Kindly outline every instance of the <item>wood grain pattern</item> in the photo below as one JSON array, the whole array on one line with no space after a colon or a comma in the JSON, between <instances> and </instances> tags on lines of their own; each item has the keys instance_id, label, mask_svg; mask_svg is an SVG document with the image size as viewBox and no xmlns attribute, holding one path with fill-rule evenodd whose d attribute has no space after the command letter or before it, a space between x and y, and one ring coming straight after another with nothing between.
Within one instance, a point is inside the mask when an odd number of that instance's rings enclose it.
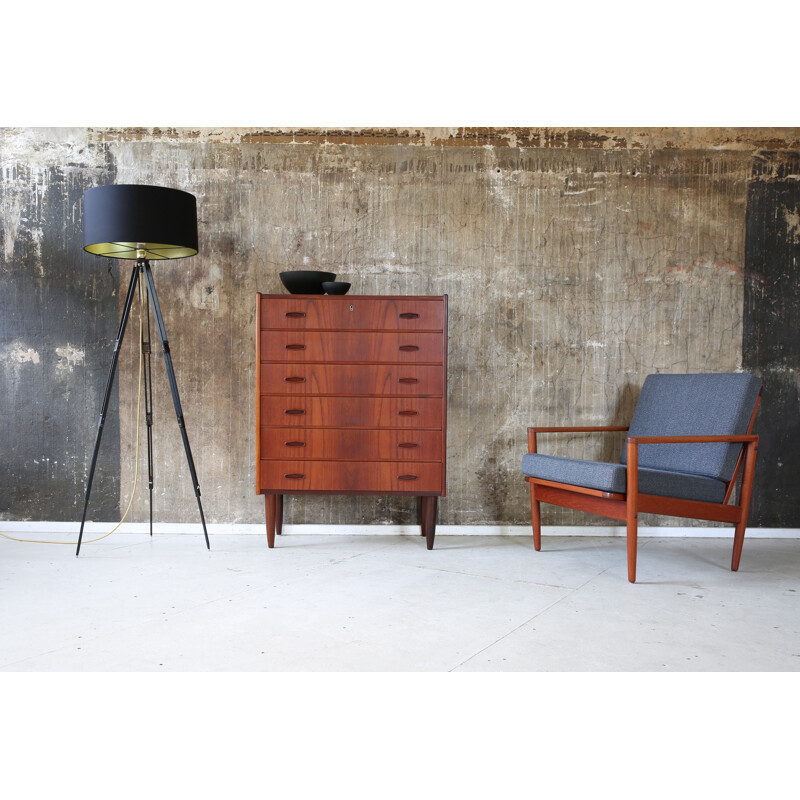
<instances>
[{"instance_id":1,"label":"wood grain pattern","mask_svg":"<svg viewBox=\"0 0 800 800\"><path fill-rule=\"evenodd\" d=\"M364 492L379 493L402 492L412 494L441 492L441 465L436 462L407 462L323 460L294 461L286 460L275 461L263 460L260 465L262 485L274 491L286 494L323 491L343 494Z\"/></svg>"},{"instance_id":2,"label":"wood grain pattern","mask_svg":"<svg viewBox=\"0 0 800 800\"><path fill-rule=\"evenodd\" d=\"M445 317L443 304L435 298L417 297L389 297L385 298L350 296L261 295L263 306L261 320L262 328L318 330L415 331L442 331Z\"/></svg>"},{"instance_id":3,"label":"wood grain pattern","mask_svg":"<svg viewBox=\"0 0 800 800\"><path fill-rule=\"evenodd\" d=\"M413 397L404 398L334 397L325 398L310 396L295 397L267 396L262 395L259 399L261 426L341 427L374 428L424 428L442 430L442 399Z\"/></svg>"},{"instance_id":4,"label":"wood grain pattern","mask_svg":"<svg viewBox=\"0 0 800 800\"><path fill-rule=\"evenodd\" d=\"M286 364L262 363L260 367L260 380L263 394L290 395L364 395L379 396L405 395L442 397L444 385L444 377L441 366L400 365L388 364Z\"/></svg>"},{"instance_id":5,"label":"wood grain pattern","mask_svg":"<svg viewBox=\"0 0 800 800\"><path fill-rule=\"evenodd\" d=\"M346 460L375 460L377 454L384 460L407 461L430 461L441 462L443 456L441 430L403 430L315 428L265 428L260 430L260 458L265 459L282 459L303 460L324 458L332 452Z\"/></svg>"},{"instance_id":6,"label":"wood grain pattern","mask_svg":"<svg viewBox=\"0 0 800 800\"><path fill-rule=\"evenodd\" d=\"M259 340L265 361L348 363L368 362L389 363L421 363L442 364L444 359L442 334L438 332L386 332L379 336L370 331L310 331L297 329L292 331L282 330L261 330Z\"/></svg>"}]
</instances>

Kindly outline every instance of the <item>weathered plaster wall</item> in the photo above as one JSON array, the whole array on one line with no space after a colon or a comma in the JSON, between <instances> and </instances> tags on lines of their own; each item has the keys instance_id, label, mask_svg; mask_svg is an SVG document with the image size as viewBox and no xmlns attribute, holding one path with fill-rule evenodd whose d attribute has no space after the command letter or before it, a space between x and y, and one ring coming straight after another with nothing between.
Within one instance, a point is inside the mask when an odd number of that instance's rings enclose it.
<instances>
[{"instance_id":1,"label":"weathered plaster wall","mask_svg":"<svg viewBox=\"0 0 800 800\"><path fill-rule=\"evenodd\" d=\"M90 269L81 253L82 231L80 225L83 191L99 180L113 180L113 168L104 162L105 152L87 148L85 138L57 131L10 131L0 134L0 517L21 520L66 520L80 518L82 498L110 356L109 343L116 335L116 279L104 269ZM92 499L99 519L113 519L119 512L119 420L115 393Z\"/></svg>"},{"instance_id":2,"label":"weathered plaster wall","mask_svg":"<svg viewBox=\"0 0 800 800\"><path fill-rule=\"evenodd\" d=\"M86 186L107 182L155 183L191 191L198 199L201 247L197 258L153 265L209 522L259 522L264 504L254 494L254 293L282 291L278 271L306 267L330 269L353 283L354 294L449 294L450 315L448 495L440 504L442 524L526 523L528 516L527 490L518 473L527 425L580 420L588 424L627 422L644 376L653 371L737 370L742 367L746 257L745 234L754 158L766 146L788 153L800 147L797 129L543 131L539 130L311 131L90 129L57 133L63 143L46 164L70 174L69 185L55 183L53 203L60 213L60 232L61 283L70 284L76 271L87 285L107 287L113 275L116 304L124 295L130 266L97 259L81 252L80 194ZM77 292L78 308L62 306L63 289L44 298L40 350L63 347L64 325L83 351L98 354L73 367L68 383L73 396L80 385L81 408L72 413L50 404L59 425L58 445L71 459L71 484L51 488L52 500L38 506L12 489L20 475L33 487L49 483L32 465L54 442L22 443L15 421L7 431L14 473L2 473L5 516L62 519L59 509L79 507L118 313L94 288ZM156 520L196 522L197 510L163 368L160 355L155 355ZM133 481L137 357L134 324L121 357L119 435L106 431L108 485L125 508ZM289 499L285 512L289 522L365 523L412 520L414 507L407 499L367 498ZM0 133L5 193L12 186L29 206L37 195L35 183L11 179L42 159L52 132L9 131ZM33 298L42 258L15 256L19 235L3 211L4 280L13 274L20 294ZM617 460L620 440L578 438L544 441L551 451ZM22 322L3 322L5 382L17 387L10 347ZM7 391L10 419L37 419L49 410L24 407L21 390ZM595 518L548 506L545 523L600 522ZM52 393L52 371L31 363L31 374ZM146 491L140 491L132 518L146 520ZM783 506L780 525L799 525L792 507ZM109 510L93 497L92 518L110 518Z\"/></svg>"}]
</instances>

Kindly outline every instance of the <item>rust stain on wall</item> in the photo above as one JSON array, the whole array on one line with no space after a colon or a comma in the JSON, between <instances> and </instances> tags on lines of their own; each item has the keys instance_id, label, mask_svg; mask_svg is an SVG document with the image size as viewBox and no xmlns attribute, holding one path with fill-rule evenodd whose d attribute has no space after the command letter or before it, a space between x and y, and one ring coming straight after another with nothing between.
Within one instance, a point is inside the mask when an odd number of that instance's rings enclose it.
<instances>
[{"instance_id":1,"label":"rust stain on wall","mask_svg":"<svg viewBox=\"0 0 800 800\"><path fill-rule=\"evenodd\" d=\"M142 128L88 129L90 140L99 143L145 141L188 141L245 144L369 145L380 146L412 145L427 146L551 148L556 149L648 150L713 149L756 151L762 149L795 149L800 147L800 128L618 128L596 129L564 128L481 128L477 127L429 128L348 128L335 129L315 128L282 129L278 128Z\"/></svg>"}]
</instances>

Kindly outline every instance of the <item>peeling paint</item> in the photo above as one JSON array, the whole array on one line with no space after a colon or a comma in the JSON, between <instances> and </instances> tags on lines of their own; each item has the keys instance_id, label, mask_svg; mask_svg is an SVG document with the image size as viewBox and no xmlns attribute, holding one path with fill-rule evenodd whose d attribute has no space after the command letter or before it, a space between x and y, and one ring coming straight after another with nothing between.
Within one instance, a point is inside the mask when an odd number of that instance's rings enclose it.
<instances>
[{"instance_id":1,"label":"peeling paint","mask_svg":"<svg viewBox=\"0 0 800 800\"><path fill-rule=\"evenodd\" d=\"M354 147L370 145L429 147L474 147L584 149L611 151L630 150L687 150L702 149L719 152L794 149L800 148L800 128L714 127L669 128L663 127L629 127L584 129L560 127L530 128L513 127L503 128L435 127L399 128L158 128L109 128L87 128L91 142L95 143L146 142L241 144L348 145Z\"/></svg>"},{"instance_id":2,"label":"peeling paint","mask_svg":"<svg viewBox=\"0 0 800 800\"><path fill-rule=\"evenodd\" d=\"M800 213L795 209L784 208L783 212L786 224L787 234L791 237L795 244L800 243Z\"/></svg>"},{"instance_id":3,"label":"peeling paint","mask_svg":"<svg viewBox=\"0 0 800 800\"><path fill-rule=\"evenodd\" d=\"M70 344L64 346L55 348L55 352L58 358L56 365L56 369L64 372L73 372L76 365L85 363L85 350L77 348Z\"/></svg>"},{"instance_id":4,"label":"peeling paint","mask_svg":"<svg viewBox=\"0 0 800 800\"><path fill-rule=\"evenodd\" d=\"M0 230L2 233L3 241L4 263L7 265L11 263L19 229L22 209L20 200L12 195L4 194L0 200L0 213L2 221L2 226Z\"/></svg>"},{"instance_id":5,"label":"peeling paint","mask_svg":"<svg viewBox=\"0 0 800 800\"><path fill-rule=\"evenodd\" d=\"M35 349L28 347L23 342L16 342L6 347L3 360L11 363L22 364L26 363L35 364L39 364L41 360L40 355Z\"/></svg>"}]
</instances>

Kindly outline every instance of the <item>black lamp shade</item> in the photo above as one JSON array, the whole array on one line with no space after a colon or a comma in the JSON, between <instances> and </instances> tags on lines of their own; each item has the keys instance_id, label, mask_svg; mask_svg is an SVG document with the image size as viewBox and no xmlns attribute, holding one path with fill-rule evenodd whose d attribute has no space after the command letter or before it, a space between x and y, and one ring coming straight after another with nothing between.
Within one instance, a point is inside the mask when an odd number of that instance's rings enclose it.
<instances>
[{"instance_id":1,"label":"black lamp shade","mask_svg":"<svg viewBox=\"0 0 800 800\"><path fill-rule=\"evenodd\" d=\"M117 184L91 188L84 192L84 249L93 254L122 259L176 259L195 255L198 251L196 199L194 195L177 189L145 185Z\"/></svg>"}]
</instances>

